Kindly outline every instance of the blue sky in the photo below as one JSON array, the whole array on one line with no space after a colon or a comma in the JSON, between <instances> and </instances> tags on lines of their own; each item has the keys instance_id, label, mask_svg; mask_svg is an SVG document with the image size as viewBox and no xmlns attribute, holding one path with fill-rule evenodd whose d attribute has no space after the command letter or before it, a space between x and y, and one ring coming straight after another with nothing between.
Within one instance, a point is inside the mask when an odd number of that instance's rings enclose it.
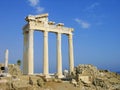
<instances>
[{"instance_id":1,"label":"blue sky","mask_svg":"<svg viewBox=\"0 0 120 90\"><path fill-rule=\"evenodd\" d=\"M20 59L22 60L23 48L23 39L22 28L26 23L24 19L27 15L31 14L34 15L44 13L49 13L49 19L50 21L54 21L57 23L61 22L65 24L65 26L74 28L74 51L75 67L79 64L91 64L95 65L99 68L104 69L108 69L112 71L119 71L120 69L120 16L120 0L56 0L11 0L13 1L7 0L1 0L0 5L0 21L1 19L0 26L0 62L4 62L4 52L7 47L9 50L9 63L16 63L17 60ZM34 49L35 47L34 54L35 72L42 72L43 54L43 33L41 32L35 32L34 35ZM56 68L56 35L53 33L49 33L49 56L50 68L50 72L55 72ZM63 69L68 69L68 39L66 35L62 35L62 47L63 65Z\"/></svg>"}]
</instances>

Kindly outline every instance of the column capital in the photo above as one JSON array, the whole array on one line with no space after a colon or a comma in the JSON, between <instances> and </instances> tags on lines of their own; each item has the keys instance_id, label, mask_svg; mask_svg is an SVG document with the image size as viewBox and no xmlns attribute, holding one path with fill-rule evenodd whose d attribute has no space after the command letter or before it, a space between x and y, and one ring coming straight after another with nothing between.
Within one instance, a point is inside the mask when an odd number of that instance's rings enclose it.
<instances>
[{"instance_id":1,"label":"column capital","mask_svg":"<svg viewBox=\"0 0 120 90\"><path fill-rule=\"evenodd\" d=\"M48 31L44 31L43 34L44 32L44 37L47 37L48 35Z\"/></svg>"},{"instance_id":2,"label":"column capital","mask_svg":"<svg viewBox=\"0 0 120 90\"><path fill-rule=\"evenodd\" d=\"M56 32L56 34L62 34L62 32L58 31L60 32Z\"/></svg>"},{"instance_id":3,"label":"column capital","mask_svg":"<svg viewBox=\"0 0 120 90\"><path fill-rule=\"evenodd\" d=\"M28 33L28 31L23 31L23 35Z\"/></svg>"},{"instance_id":4,"label":"column capital","mask_svg":"<svg viewBox=\"0 0 120 90\"><path fill-rule=\"evenodd\" d=\"M59 42L61 43L61 33L57 33L57 40L60 40Z\"/></svg>"},{"instance_id":5,"label":"column capital","mask_svg":"<svg viewBox=\"0 0 120 90\"><path fill-rule=\"evenodd\" d=\"M69 39L72 39L73 38L73 34L71 33L72 34L68 34Z\"/></svg>"},{"instance_id":6,"label":"column capital","mask_svg":"<svg viewBox=\"0 0 120 90\"><path fill-rule=\"evenodd\" d=\"M34 29L29 29L28 32L30 31L34 31Z\"/></svg>"},{"instance_id":7,"label":"column capital","mask_svg":"<svg viewBox=\"0 0 120 90\"><path fill-rule=\"evenodd\" d=\"M25 30L23 31L23 35L29 33L30 32L34 32L34 29L28 29L30 30Z\"/></svg>"}]
</instances>

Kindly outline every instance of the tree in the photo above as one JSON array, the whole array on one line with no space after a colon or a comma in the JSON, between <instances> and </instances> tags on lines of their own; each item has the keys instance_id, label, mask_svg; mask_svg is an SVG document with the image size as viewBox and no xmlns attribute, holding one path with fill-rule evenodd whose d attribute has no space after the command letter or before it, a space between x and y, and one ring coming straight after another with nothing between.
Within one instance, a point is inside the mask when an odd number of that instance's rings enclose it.
<instances>
[{"instance_id":1,"label":"tree","mask_svg":"<svg viewBox=\"0 0 120 90\"><path fill-rule=\"evenodd\" d=\"M17 65L21 66L21 60L17 60Z\"/></svg>"}]
</instances>

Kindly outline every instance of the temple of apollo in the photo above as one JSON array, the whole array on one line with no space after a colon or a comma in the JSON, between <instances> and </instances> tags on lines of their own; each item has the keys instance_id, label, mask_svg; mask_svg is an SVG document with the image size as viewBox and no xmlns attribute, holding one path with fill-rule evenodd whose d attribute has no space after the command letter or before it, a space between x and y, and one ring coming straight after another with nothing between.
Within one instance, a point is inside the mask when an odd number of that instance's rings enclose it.
<instances>
[{"instance_id":1,"label":"temple of apollo","mask_svg":"<svg viewBox=\"0 0 120 90\"><path fill-rule=\"evenodd\" d=\"M44 40L43 45L44 43L43 56L44 54L43 59L43 74L45 77L49 77L49 60L48 56L49 58L48 47L48 33L51 32L56 34L57 38L57 67L56 66L57 70L57 74L56 74L58 78L62 78L63 77L62 68L62 56L61 43L62 45L61 40L61 35L64 34L68 36L68 40L69 56L69 73L71 74L73 72L74 66L74 60L73 43L73 28L64 27L64 24L62 23L55 24L55 22L49 21L48 20L48 14L41 14L39 15L30 15L25 18L25 19L27 22L27 24L23 27L24 43L23 60L23 74L28 74L26 75L33 74L34 74L34 32L35 30L43 32Z\"/></svg>"}]
</instances>

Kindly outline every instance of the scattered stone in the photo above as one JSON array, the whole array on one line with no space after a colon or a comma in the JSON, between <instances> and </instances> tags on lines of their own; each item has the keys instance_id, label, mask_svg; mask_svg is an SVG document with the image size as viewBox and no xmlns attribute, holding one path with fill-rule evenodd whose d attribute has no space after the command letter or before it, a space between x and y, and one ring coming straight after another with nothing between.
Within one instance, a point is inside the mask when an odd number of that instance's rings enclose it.
<instances>
[{"instance_id":1,"label":"scattered stone","mask_svg":"<svg viewBox=\"0 0 120 90\"><path fill-rule=\"evenodd\" d=\"M78 86L77 83L78 82L74 79L72 79L71 82L75 87Z\"/></svg>"},{"instance_id":2,"label":"scattered stone","mask_svg":"<svg viewBox=\"0 0 120 90\"><path fill-rule=\"evenodd\" d=\"M120 90L120 75L109 71L110 70L98 70L97 67L94 66L89 64L90 65L86 65L82 64L83 65L80 65L76 67L75 68L73 74L74 75L70 77L73 77L76 81L76 82L74 81L72 81L72 83L76 83L77 82L77 86L78 84L79 86L81 89L82 90L82 89L89 90Z\"/></svg>"},{"instance_id":3,"label":"scattered stone","mask_svg":"<svg viewBox=\"0 0 120 90\"><path fill-rule=\"evenodd\" d=\"M32 85L33 85L33 82L30 76L29 79L29 84Z\"/></svg>"},{"instance_id":4,"label":"scattered stone","mask_svg":"<svg viewBox=\"0 0 120 90\"><path fill-rule=\"evenodd\" d=\"M37 81L37 85L41 87L42 87L46 84L45 83L42 78L39 78Z\"/></svg>"},{"instance_id":5,"label":"scattered stone","mask_svg":"<svg viewBox=\"0 0 120 90\"><path fill-rule=\"evenodd\" d=\"M65 76L67 77L62 79L54 78L55 77L47 79L43 76L37 75L22 75L22 73L18 66L13 64L9 65L8 66L9 72L11 73L11 77L0 77L0 89L3 90L44 90L48 89L49 90L120 90L120 74L117 74L108 70L98 70L95 66L91 65L80 65L76 67L73 73L69 78L69 76ZM0 67L2 66L0 63ZM55 88L57 87L58 89Z\"/></svg>"}]
</instances>

